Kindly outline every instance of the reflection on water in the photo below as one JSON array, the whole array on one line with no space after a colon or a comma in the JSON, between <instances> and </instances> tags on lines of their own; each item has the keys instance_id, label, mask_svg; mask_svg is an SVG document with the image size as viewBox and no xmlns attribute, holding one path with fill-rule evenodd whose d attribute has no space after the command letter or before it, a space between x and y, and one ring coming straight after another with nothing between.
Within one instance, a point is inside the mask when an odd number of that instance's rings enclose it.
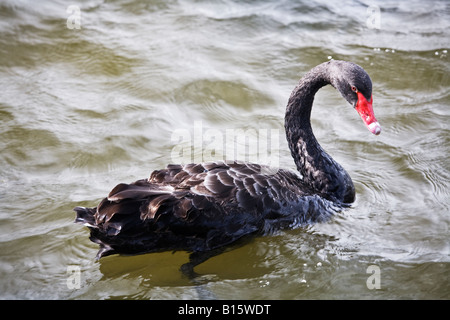
<instances>
[{"instance_id":1,"label":"reflection on water","mask_svg":"<svg viewBox=\"0 0 450 320\"><path fill-rule=\"evenodd\" d=\"M386 298L450 298L447 277L450 271L449 218L449 73L450 5L448 1L371 2L281 1L111 1L79 1L71 8L63 1L18 2L9 0L0 2L0 220L0 298L100 299L117 298L140 299L196 299L206 292L219 299ZM209 260L196 269L203 277L203 285L195 286L182 277L177 268L189 258L186 252L150 254L132 257L111 256L94 263L97 246L88 240L88 230L72 223L74 206L95 206L118 182L132 182L173 161L175 149L196 160L227 157L226 134L235 133L232 154L295 169L284 136L283 120L286 101L301 75L317 64L333 58L354 61L364 67L374 81L374 111L384 130L380 136L371 136L357 115L331 86L323 89L317 94L312 115L313 128L320 143L351 175L358 195L354 206L328 222L257 239ZM380 268L380 289L369 289L370 265ZM194 139L184 150L179 133L201 134L202 144ZM264 158L254 143L262 144L275 158ZM72 270L79 270L79 279L74 279Z\"/></svg>"}]
</instances>

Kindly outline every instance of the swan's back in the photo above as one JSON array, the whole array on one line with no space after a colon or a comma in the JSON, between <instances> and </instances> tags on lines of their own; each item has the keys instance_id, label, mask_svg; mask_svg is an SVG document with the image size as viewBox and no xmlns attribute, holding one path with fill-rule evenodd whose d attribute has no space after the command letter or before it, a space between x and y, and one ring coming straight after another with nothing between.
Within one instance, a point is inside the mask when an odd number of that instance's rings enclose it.
<instances>
[{"instance_id":1,"label":"swan's back","mask_svg":"<svg viewBox=\"0 0 450 320\"><path fill-rule=\"evenodd\" d=\"M134 254L169 250L208 251L230 244L242 237L252 234L266 234L276 230L322 220L329 215L332 203L316 195L303 184L298 174L287 170L278 170L273 175L270 168L256 164L239 162L224 162L220 161L200 164L170 165L165 169L153 171L149 179L139 180L130 184L118 184L96 208L91 209L78 207L76 221L89 227L91 231L91 240L101 245L97 258L114 253Z\"/></svg>"}]
</instances>

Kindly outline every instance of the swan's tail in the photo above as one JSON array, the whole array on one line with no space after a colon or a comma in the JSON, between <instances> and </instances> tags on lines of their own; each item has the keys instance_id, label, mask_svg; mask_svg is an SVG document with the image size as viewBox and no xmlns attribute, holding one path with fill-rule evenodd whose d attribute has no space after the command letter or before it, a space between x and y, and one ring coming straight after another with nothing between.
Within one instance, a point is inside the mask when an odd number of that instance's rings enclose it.
<instances>
[{"instance_id":1,"label":"swan's tail","mask_svg":"<svg viewBox=\"0 0 450 320\"><path fill-rule=\"evenodd\" d=\"M99 227L96 225L94 215L98 209L96 208L75 207L74 210L77 216L74 222L89 227L91 233L90 240L100 245L100 249L97 254L96 259L98 261L101 257L115 253L115 250L109 245L101 240L97 236L99 232Z\"/></svg>"},{"instance_id":2,"label":"swan's tail","mask_svg":"<svg viewBox=\"0 0 450 320\"><path fill-rule=\"evenodd\" d=\"M87 227L98 228L95 224L95 220L94 215L96 211L96 208L77 207L73 209L75 211L77 216L74 222L80 224L87 226Z\"/></svg>"}]
</instances>

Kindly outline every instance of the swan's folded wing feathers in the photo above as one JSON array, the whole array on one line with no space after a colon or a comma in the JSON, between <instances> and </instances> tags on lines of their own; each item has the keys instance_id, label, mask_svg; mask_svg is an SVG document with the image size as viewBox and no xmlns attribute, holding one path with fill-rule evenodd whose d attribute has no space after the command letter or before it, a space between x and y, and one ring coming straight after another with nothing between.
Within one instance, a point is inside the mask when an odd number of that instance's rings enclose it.
<instances>
[{"instance_id":1,"label":"swan's folded wing feathers","mask_svg":"<svg viewBox=\"0 0 450 320\"><path fill-rule=\"evenodd\" d=\"M167 170L163 170L165 169L161 170L156 170L151 173L149 178L148 181L155 184L162 183L164 182L167 175Z\"/></svg>"},{"instance_id":2,"label":"swan's folded wing feathers","mask_svg":"<svg viewBox=\"0 0 450 320\"><path fill-rule=\"evenodd\" d=\"M150 219L154 219L157 212L159 210L163 203L168 202L174 202L175 199L174 199L173 195L169 194L164 194L152 198L147 202L143 205L140 206L140 218L142 221Z\"/></svg>"},{"instance_id":3,"label":"swan's folded wing feathers","mask_svg":"<svg viewBox=\"0 0 450 320\"><path fill-rule=\"evenodd\" d=\"M189 215L192 211L193 207L193 200L188 198L181 198L175 205L174 209L174 213L176 216L181 218L188 221Z\"/></svg>"},{"instance_id":4,"label":"swan's folded wing feathers","mask_svg":"<svg viewBox=\"0 0 450 320\"><path fill-rule=\"evenodd\" d=\"M194 194L189 200L194 208L198 210L204 210L210 208L212 204L211 203L207 197L202 195L198 195Z\"/></svg>"},{"instance_id":5,"label":"swan's folded wing feathers","mask_svg":"<svg viewBox=\"0 0 450 320\"><path fill-rule=\"evenodd\" d=\"M240 207L245 210L250 212L255 211L258 199L250 194L247 189L242 189L236 192L236 199L239 206Z\"/></svg>"},{"instance_id":6,"label":"swan's folded wing feathers","mask_svg":"<svg viewBox=\"0 0 450 320\"><path fill-rule=\"evenodd\" d=\"M245 163L247 167L247 168L251 170L253 174L261 173L261 168L262 166L258 164L254 163Z\"/></svg>"},{"instance_id":7,"label":"swan's folded wing feathers","mask_svg":"<svg viewBox=\"0 0 450 320\"><path fill-rule=\"evenodd\" d=\"M220 181L220 182L226 186L234 187L235 186L233 177L230 176L229 171L230 170L225 170L227 171L221 171L217 173L217 177Z\"/></svg>"},{"instance_id":8,"label":"swan's folded wing feathers","mask_svg":"<svg viewBox=\"0 0 450 320\"><path fill-rule=\"evenodd\" d=\"M255 180L251 177L247 177L243 179L244 186L247 191L249 192L252 197L256 197L258 196L255 189L254 184L255 184Z\"/></svg>"},{"instance_id":9,"label":"swan's folded wing feathers","mask_svg":"<svg viewBox=\"0 0 450 320\"><path fill-rule=\"evenodd\" d=\"M252 175L252 177L258 185L265 187L269 186L269 182L268 181L267 176L259 174L254 174L256 175Z\"/></svg>"},{"instance_id":10,"label":"swan's folded wing feathers","mask_svg":"<svg viewBox=\"0 0 450 320\"><path fill-rule=\"evenodd\" d=\"M181 181L188 177L189 177L189 173L183 170L181 170L173 176L172 180L175 181Z\"/></svg>"},{"instance_id":11,"label":"swan's folded wing feathers","mask_svg":"<svg viewBox=\"0 0 450 320\"><path fill-rule=\"evenodd\" d=\"M183 171L184 169L190 175L194 175L200 173L205 172L205 169L201 163L199 164L188 164L183 167Z\"/></svg>"},{"instance_id":12,"label":"swan's folded wing feathers","mask_svg":"<svg viewBox=\"0 0 450 320\"><path fill-rule=\"evenodd\" d=\"M218 174L219 173L211 173L207 175L206 176L203 185L210 191L220 198L223 198L228 196L230 192L234 187L235 186L230 186L225 184L219 179Z\"/></svg>"},{"instance_id":13,"label":"swan's folded wing feathers","mask_svg":"<svg viewBox=\"0 0 450 320\"><path fill-rule=\"evenodd\" d=\"M217 169L223 170L227 170L229 167L225 162L221 161L216 161L218 162L207 162L202 164L204 169L210 171Z\"/></svg>"},{"instance_id":14,"label":"swan's folded wing feathers","mask_svg":"<svg viewBox=\"0 0 450 320\"><path fill-rule=\"evenodd\" d=\"M113 188L113 190L109 193L108 198L109 201L117 201L125 199L143 199L149 196L163 193L165 194L173 192L174 188L169 185L165 185L150 183L147 180L143 179L130 184L126 184L122 183Z\"/></svg>"}]
</instances>

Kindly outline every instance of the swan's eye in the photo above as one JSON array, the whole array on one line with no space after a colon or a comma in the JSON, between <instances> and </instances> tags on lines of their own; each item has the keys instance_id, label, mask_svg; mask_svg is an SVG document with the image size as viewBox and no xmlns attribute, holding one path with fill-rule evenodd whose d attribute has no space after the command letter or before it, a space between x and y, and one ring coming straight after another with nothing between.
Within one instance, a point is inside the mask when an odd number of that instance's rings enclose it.
<instances>
[{"instance_id":1,"label":"swan's eye","mask_svg":"<svg viewBox=\"0 0 450 320\"><path fill-rule=\"evenodd\" d=\"M358 92L357 88L354 86L352 86L351 89L353 92Z\"/></svg>"}]
</instances>

